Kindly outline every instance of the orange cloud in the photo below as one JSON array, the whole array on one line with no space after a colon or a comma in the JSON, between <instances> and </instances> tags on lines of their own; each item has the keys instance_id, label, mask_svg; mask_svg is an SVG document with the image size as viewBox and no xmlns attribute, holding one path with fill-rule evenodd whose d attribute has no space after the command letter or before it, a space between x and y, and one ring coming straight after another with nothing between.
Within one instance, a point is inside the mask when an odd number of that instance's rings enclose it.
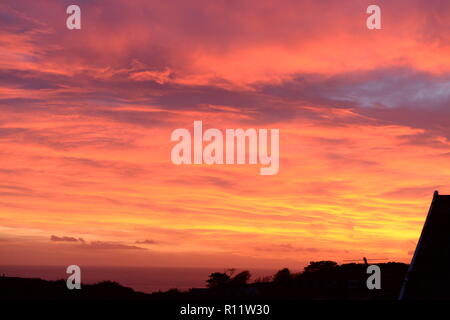
<instances>
[{"instance_id":1,"label":"orange cloud","mask_svg":"<svg viewBox=\"0 0 450 320\"><path fill-rule=\"evenodd\" d=\"M92 1L83 5L83 29L77 33L65 30L62 5L48 2L48 6L7 2L0 5L8 19L0 37L0 180L0 256L4 264L34 264L42 260L54 265L78 260L90 265L174 265L195 266L235 264L239 266L298 266L310 260L325 259L341 260L375 256L407 262L418 237L434 188L448 193L449 118L447 113L449 72L448 3L437 1L404 1L383 3L383 29L374 33L365 29L365 3L360 1L331 1L325 5L312 1L237 3L201 1L195 3L154 1L150 9L148 2ZM206 128L280 128L280 172L274 176L259 176L256 166L174 166L170 160L170 133L177 128L192 128L193 120L202 120Z\"/></svg>"}]
</instances>

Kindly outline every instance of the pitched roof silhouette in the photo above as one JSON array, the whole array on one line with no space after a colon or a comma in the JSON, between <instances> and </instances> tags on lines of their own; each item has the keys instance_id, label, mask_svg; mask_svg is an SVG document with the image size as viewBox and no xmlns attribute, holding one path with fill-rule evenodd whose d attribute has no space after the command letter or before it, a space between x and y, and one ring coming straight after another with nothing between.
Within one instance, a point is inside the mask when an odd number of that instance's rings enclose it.
<instances>
[{"instance_id":1,"label":"pitched roof silhouette","mask_svg":"<svg viewBox=\"0 0 450 320\"><path fill-rule=\"evenodd\" d=\"M435 191L433 197L426 220L413 257L406 276L400 295L399 299L446 299L450 298L450 195L439 195L438 191Z\"/></svg>"}]
</instances>

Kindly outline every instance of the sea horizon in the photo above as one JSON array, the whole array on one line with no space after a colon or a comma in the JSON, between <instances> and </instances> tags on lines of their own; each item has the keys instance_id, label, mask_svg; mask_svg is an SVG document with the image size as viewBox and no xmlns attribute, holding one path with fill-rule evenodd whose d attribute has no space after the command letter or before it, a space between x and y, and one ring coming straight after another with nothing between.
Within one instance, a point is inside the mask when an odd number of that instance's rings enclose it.
<instances>
[{"instance_id":1,"label":"sea horizon","mask_svg":"<svg viewBox=\"0 0 450 320\"><path fill-rule=\"evenodd\" d=\"M208 277L212 272L224 272L230 268L204 267L146 267L138 266L134 267L114 266L85 266L81 265L82 284L91 284L106 280L117 282L125 287L129 287L139 292L149 293L174 289L185 291L191 288L205 288ZM54 280L67 279L68 275L66 271L67 266L54 266L0 265L0 275L4 275L10 277L33 278L39 278L45 280ZM248 268L235 268L235 273L245 270L249 270L252 276L250 282L260 278L274 275L280 269ZM290 270L296 272L301 270Z\"/></svg>"}]
</instances>

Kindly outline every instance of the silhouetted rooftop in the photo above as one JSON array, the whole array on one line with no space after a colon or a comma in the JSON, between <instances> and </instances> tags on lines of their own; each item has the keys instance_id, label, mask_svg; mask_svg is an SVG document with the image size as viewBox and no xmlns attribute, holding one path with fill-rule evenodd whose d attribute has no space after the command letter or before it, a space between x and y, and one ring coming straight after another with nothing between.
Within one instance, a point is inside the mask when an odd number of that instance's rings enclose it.
<instances>
[{"instance_id":1,"label":"silhouetted rooftop","mask_svg":"<svg viewBox=\"0 0 450 320\"><path fill-rule=\"evenodd\" d=\"M402 299L446 299L450 298L450 195L440 195L435 191L425 223L405 280L400 297Z\"/></svg>"}]
</instances>

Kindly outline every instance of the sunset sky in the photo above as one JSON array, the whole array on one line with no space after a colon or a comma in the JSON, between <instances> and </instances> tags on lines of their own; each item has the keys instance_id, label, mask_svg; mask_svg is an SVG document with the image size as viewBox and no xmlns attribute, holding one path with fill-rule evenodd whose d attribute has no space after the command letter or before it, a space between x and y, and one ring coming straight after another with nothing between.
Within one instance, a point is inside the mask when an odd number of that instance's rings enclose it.
<instances>
[{"instance_id":1,"label":"sunset sky","mask_svg":"<svg viewBox=\"0 0 450 320\"><path fill-rule=\"evenodd\" d=\"M409 262L419 236L434 190L450 195L450 2L445 0L400 0L396 1L334 0L326 1L304 0L281 1L249 0L21 1L1 0L0 13L0 265L79 265L298 268L312 260L335 260L381 258ZM280 171L274 176L259 175L259 165L174 165L171 161L171 132L179 127L192 131L194 120L202 120L204 128L280 128ZM81 6L82 30L66 29L66 7L72 3ZM366 8L377 3L382 9L382 30L368 30Z\"/></svg>"}]
</instances>

